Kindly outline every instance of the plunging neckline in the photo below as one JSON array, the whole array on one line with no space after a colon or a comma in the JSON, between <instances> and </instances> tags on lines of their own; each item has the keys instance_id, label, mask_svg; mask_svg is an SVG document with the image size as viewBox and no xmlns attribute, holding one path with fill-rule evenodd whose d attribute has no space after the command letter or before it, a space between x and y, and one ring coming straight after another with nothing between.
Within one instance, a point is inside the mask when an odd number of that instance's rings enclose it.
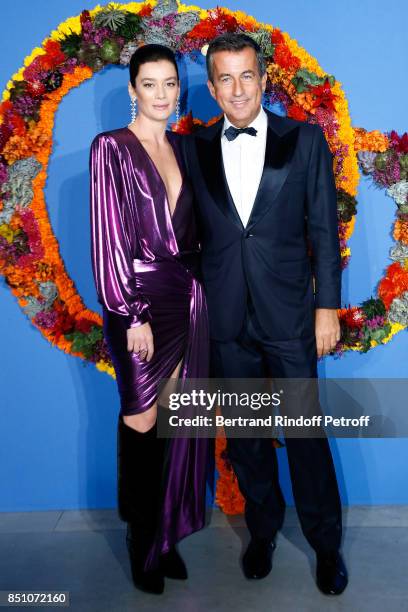
<instances>
[{"instance_id":1,"label":"plunging neckline","mask_svg":"<svg viewBox=\"0 0 408 612\"><path fill-rule=\"evenodd\" d=\"M167 207L168 212L171 220L172 221L175 215L180 197L183 190L184 185L185 181L185 177L179 162L178 156L174 147L170 139L165 135L173 151L179 170L181 178L181 184L178 195L176 199L175 206L173 212L171 212L170 203L167 190L166 185L158 169L156 164L147 150L142 143L138 136L127 125L126 128L133 136L150 161L163 186Z\"/></svg>"}]
</instances>

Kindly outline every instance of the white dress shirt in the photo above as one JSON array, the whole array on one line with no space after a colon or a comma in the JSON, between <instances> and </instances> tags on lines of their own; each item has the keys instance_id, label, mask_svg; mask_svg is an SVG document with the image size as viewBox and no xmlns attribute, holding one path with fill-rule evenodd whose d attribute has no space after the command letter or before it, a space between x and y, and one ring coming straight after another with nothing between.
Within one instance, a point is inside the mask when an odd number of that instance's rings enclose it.
<instances>
[{"instance_id":1,"label":"white dress shirt","mask_svg":"<svg viewBox=\"0 0 408 612\"><path fill-rule=\"evenodd\" d=\"M257 129L257 135L253 136L245 133L240 134L234 140L229 141L224 134L225 130L232 125L225 115L221 139L222 154L227 183L236 208L245 227L247 225L258 189L262 174L264 165L267 130L268 123L267 116L262 106L259 113L249 127Z\"/></svg>"}]
</instances>

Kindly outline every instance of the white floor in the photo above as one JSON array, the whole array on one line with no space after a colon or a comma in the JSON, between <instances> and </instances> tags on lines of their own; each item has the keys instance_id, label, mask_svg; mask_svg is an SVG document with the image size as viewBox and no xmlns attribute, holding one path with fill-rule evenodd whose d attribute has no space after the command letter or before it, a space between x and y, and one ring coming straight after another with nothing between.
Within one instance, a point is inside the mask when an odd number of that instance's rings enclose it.
<instances>
[{"instance_id":1,"label":"white floor","mask_svg":"<svg viewBox=\"0 0 408 612\"><path fill-rule=\"evenodd\" d=\"M131 611L212 612L262 612L267 610L305 612L344 610L348 612L385 612L408 611L408 506L387 506L344 508L344 524L343 553L349 572L349 586L341 596L329 597L319 593L314 581L314 555L300 531L294 509L288 507L284 528L279 537L273 559L273 569L268 577L259 581L247 581L242 574L238 561L248 540L242 517L227 517L217 510L212 511L210 526L182 541L179 548L188 566L189 580L182 582L167 579L164 594L159 596L141 593L132 585L125 542L125 524L120 522L115 511L64 511L17 513L0 513L0 590L37 590L70 591L70 610L77 612Z\"/></svg>"}]
</instances>

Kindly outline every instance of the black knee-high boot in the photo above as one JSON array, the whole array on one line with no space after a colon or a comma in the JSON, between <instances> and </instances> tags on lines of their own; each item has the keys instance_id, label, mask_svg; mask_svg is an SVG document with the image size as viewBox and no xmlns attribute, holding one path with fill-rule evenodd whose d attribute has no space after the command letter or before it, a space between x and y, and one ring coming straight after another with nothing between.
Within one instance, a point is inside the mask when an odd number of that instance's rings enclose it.
<instances>
[{"instance_id":1,"label":"black knee-high boot","mask_svg":"<svg viewBox=\"0 0 408 612\"><path fill-rule=\"evenodd\" d=\"M121 519L127 523L127 530L126 541L129 553L133 581L136 586L144 591L160 594L164 588L164 576L160 567L145 571L144 567L147 556L154 539L158 520L160 496L160 486L164 461L165 439L157 438L157 424L143 434L126 425L120 414L118 424L118 436L117 440L118 460L117 482L118 486L118 512Z\"/></svg>"}]
</instances>

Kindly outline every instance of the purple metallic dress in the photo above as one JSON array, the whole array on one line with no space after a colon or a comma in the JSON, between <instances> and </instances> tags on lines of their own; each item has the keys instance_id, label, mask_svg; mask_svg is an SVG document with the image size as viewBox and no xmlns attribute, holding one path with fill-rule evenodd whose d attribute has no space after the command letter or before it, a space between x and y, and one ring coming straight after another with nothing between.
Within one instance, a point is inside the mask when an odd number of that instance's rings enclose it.
<instances>
[{"instance_id":1,"label":"purple metallic dress","mask_svg":"<svg viewBox=\"0 0 408 612\"><path fill-rule=\"evenodd\" d=\"M116 375L122 415L142 413L151 407L157 399L159 380L170 377L181 360L180 379L208 377L208 326L206 305L202 286L197 278L199 246L194 217L192 189L185 174L180 149L179 135L167 131L167 137L175 153L183 179L173 216L170 211L166 188L155 164L135 134L127 127L98 134L92 143L90 152L91 196L91 235L92 265L98 298L103 307L103 327ZM209 445L207 439L174 438L167 442L159 524L155 542L147 558L146 569L157 564L158 555L167 551L181 538L203 527L205 516L205 494ZM150 362L140 360L138 355L127 350L127 329L148 322L152 326L154 354Z\"/></svg>"}]
</instances>

